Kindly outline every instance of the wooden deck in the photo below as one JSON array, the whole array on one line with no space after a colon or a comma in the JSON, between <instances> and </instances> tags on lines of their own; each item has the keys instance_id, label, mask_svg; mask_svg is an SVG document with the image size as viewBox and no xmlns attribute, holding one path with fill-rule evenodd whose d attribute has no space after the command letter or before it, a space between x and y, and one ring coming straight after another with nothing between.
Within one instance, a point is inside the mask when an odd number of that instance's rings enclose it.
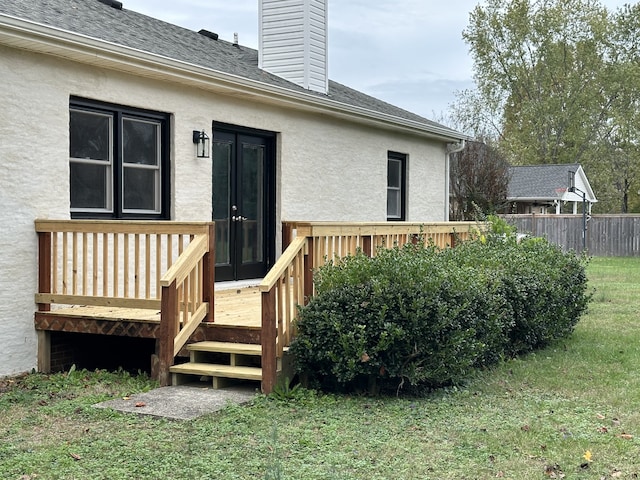
<instances>
[{"instance_id":1,"label":"wooden deck","mask_svg":"<svg viewBox=\"0 0 640 480\"><path fill-rule=\"evenodd\" d=\"M215 293L214 324L222 326L231 326L247 328L261 328L261 293L258 287L245 288L218 290Z\"/></svg>"},{"instance_id":2,"label":"wooden deck","mask_svg":"<svg viewBox=\"0 0 640 480\"><path fill-rule=\"evenodd\" d=\"M51 319L58 319L60 324L63 319L68 319L72 324L81 321L85 326L87 321L98 320L103 321L160 324L160 310L114 307L74 305L66 308L61 308L36 314L36 328L46 330L56 330L69 331L69 328L52 328ZM215 292L215 310L213 322L202 322L208 326L234 327L252 329L259 329L261 325L261 295L258 287L224 289Z\"/></svg>"},{"instance_id":3,"label":"wooden deck","mask_svg":"<svg viewBox=\"0 0 640 480\"><path fill-rule=\"evenodd\" d=\"M35 225L38 236L38 289L36 295L35 327L38 334L38 369L50 372L52 351L51 332L58 332L154 339L156 347L151 359L151 373L163 385L171 384L170 375L209 372L213 378L247 378L248 373L235 371L244 365L233 365L233 357L256 356L254 352L260 352L260 371L251 371L251 378L260 378L263 392L270 393L282 376L286 350L295 334L295 321L298 305L303 305L314 293L312 272L330 258L346 256L360 251L372 257L381 248L428 240L428 244L444 248L470 236L479 227L474 223L418 223L396 222L364 223L296 222L283 225L283 253L264 279L232 284L215 283L215 225L211 222L176 222L69 220L36 220ZM212 347L217 358L221 352L232 357L231 365L219 365L214 357L206 369L190 358L190 368L180 363L188 351L198 349L203 357ZM247 355L247 344L260 346Z\"/></svg>"}]
</instances>

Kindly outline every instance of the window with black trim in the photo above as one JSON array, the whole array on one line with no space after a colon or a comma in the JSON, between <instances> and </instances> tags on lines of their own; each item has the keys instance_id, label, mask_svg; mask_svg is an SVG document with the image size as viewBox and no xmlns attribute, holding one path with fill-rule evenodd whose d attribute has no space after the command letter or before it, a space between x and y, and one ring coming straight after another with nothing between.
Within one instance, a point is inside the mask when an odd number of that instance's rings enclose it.
<instances>
[{"instance_id":1,"label":"window with black trim","mask_svg":"<svg viewBox=\"0 0 640 480\"><path fill-rule=\"evenodd\" d=\"M406 163L407 155L394 152L388 152L387 198L387 220L394 221L405 221L406 174Z\"/></svg>"},{"instance_id":2,"label":"window with black trim","mask_svg":"<svg viewBox=\"0 0 640 480\"><path fill-rule=\"evenodd\" d=\"M169 118L167 114L77 99L72 99L70 103L70 192L71 212L72 218L99 218L168 219L169 180L168 141Z\"/></svg>"}]
</instances>

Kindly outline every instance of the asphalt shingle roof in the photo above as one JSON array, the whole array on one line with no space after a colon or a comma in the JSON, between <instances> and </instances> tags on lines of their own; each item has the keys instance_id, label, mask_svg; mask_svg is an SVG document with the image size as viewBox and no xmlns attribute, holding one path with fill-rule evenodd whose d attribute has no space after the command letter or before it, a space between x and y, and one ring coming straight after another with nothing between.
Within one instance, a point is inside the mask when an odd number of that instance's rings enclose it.
<instances>
[{"instance_id":1,"label":"asphalt shingle roof","mask_svg":"<svg viewBox=\"0 0 640 480\"><path fill-rule=\"evenodd\" d=\"M242 46L235 46L230 42L221 39L215 40L190 30L126 9L126 0L121 11L97 0L12 0L0 2L0 13L127 47L226 73L307 94L325 97L338 102L434 127L449 130L454 137L456 132L425 118L330 80L328 96L313 92L258 68L258 51Z\"/></svg>"},{"instance_id":2,"label":"asphalt shingle roof","mask_svg":"<svg viewBox=\"0 0 640 480\"><path fill-rule=\"evenodd\" d=\"M551 165L540 165L512 166L509 171L510 177L508 192L508 198L526 198L551 199L560 198L565 192L568 186L569 176L569 171L576 172L580 166L579 164L553 164Z\"/></svg>"}]
</instances>

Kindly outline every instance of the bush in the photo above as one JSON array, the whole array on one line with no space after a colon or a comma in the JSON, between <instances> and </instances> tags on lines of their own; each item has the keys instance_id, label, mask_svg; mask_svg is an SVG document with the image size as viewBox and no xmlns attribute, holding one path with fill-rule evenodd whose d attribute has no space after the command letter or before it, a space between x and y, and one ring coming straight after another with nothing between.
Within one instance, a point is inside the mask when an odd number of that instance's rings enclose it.
<instances>
[{"instance_id":1,"label":"bush","mask_svg":"<svg viewBox=\"0 0 640 480\"><path fill-rule=\"evenodd\" d=\"M298 371L307 378L311 386L334 391L360 389L374 391L380 387L392 386L396 388L405 384L437 387L461 382L474 368L492 364L504 357L528 351L570 334L587 305L586 280L583 261L572 254L565 254L544 240L528 239L518 245L513 234L492 234L462 244L453 249L439 250L433 246L409 245L378 251L376 257L370 258L360 253L325 265L318 270L314 278L317 294L299 313L296 338L291 346Z\"/></svg>"}]
</instances>

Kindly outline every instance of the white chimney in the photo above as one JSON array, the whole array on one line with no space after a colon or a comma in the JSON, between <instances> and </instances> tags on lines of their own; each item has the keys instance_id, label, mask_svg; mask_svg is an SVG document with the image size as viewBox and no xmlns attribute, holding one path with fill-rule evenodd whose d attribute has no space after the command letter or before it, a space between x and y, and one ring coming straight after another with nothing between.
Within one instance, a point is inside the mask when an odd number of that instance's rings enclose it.
<instances>
[{"instance_id":1,"label":"white chimney","mask_svg":"<svg viewBox=\"0 0 640 480\"><path fill-rule=\"evenodd\" d=\"M327 94L328 90L328 64L327 59L328 47L327 34L328 0L259 0L259 67L310 90Z\"/></svg>"}]
</instances>

